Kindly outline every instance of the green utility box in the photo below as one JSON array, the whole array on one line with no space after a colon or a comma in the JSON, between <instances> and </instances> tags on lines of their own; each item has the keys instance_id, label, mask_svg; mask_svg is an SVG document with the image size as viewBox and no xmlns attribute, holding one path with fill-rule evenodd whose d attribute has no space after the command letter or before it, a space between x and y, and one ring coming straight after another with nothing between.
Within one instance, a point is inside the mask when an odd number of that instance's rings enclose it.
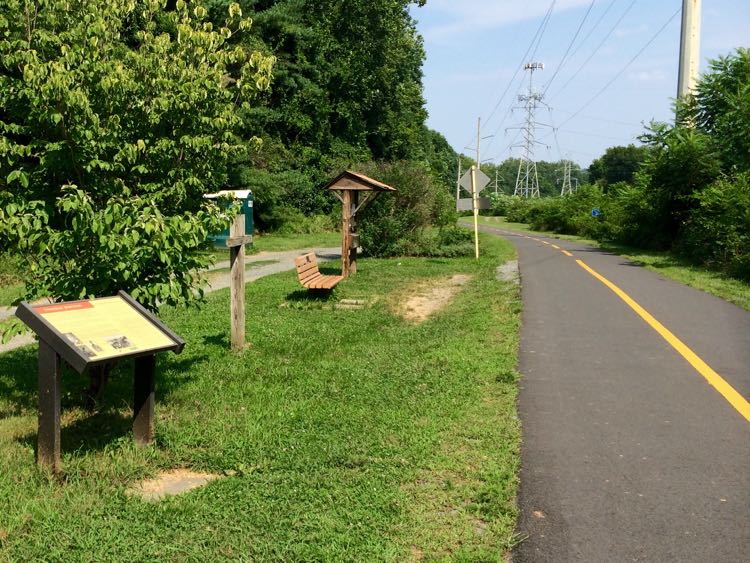
<instances>
[{"instance_id":1,"label":"green utility box","mask_svg":"<svg viewBox=\"0 0 750 563\"><path fill-rule=\"evenodd\" d=\"M234 196L235 200L240 203L240 213L245 216L245 235L252 236L254 227L253 216L253 195L251 190L223 190L213 194L207 194L203 196L207 199L217 199L221 196ZM214 247L219 248L226 248L226 241L229 236L229 228L220 233L212 235L208 238L213 242Z\"/></svg>"}]
</instances>

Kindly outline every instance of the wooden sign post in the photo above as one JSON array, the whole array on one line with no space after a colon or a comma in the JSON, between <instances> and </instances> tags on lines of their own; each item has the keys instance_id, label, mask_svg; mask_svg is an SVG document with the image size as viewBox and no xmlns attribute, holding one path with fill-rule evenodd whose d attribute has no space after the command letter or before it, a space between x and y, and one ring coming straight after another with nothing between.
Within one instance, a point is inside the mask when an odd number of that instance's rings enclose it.
<instances>
[{"instance_id":1,"label":"wooden sign post","mask_svg":"<svg viewBox=\"0 0 750 563\"><path fill-rule=\"evenodd\" d=\"M245 234L245 214L238 214L234 219L230 229L230 236L226 239L226 244L230 251L230 309L231 331L231 348L235 351L239 351L245 348L245 244L252 242L252 236Z\"/></svg>"},{"instance_id":2,"label":"wooden sign post","mask_svg":"<svg viewBox=\"0 0 750 563\"><path fill-rule=\"evenodd\" d=\"M135 358L133 432L136 445L146 445L153 440L154 425L155 353L170 350L180 354L184 346L184 341L127 294L121 291L118 296L34 306L21 302L15 314L39 336L38 369L38 430L37 463L57 473L60 469L60 427L62 359L80 374L89 368L129 358Z\"/></svg>"},{"instance_id":3,"label":"wooden sign post","mask_svg":"<svg viewBox=\"0 0 750 563\"><path fill-rule=\"evenodd\" d=\"M345 171L328 184L327 189L332 190L342 203L342 249L341 253L342 269L342 276L346 278L350 274L355 274L357 270L357 250L359 246L359 234L357 228L357 212L380 192L396 191L394 188L361 174L350 171ZM364 192L364 197L360 199L360 192Z\"/></svg>"}]
</instances>

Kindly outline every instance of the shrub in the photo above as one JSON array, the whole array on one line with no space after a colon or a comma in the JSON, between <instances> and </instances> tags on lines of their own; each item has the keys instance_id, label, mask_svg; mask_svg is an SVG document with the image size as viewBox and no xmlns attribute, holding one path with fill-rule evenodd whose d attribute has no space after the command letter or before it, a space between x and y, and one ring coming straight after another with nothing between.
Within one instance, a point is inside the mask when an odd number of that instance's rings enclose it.
<instances>
[{"instance_id":1,"label":"shrub","mask_svg":"<svg viewBox=\"0 0 750 563\"><path fill-rule=\"evenodd\" d=\"M369 163L356 167L362 173L396 188L397 192L380 194L370 205L364 207L358 216L360 240L365 252L371 256L422 255L431 246L429 230L434 226L443 227L455 223L456 215L453 209L453 199L434 180L430 171L420 164L411 162L402 161L393 163Z\"/></svg>"},{"instance_id":2,"label":"shrub","mask_svg":"<svg viewBox=\"0 0 750 563\"><path fill-rule=\"evenodd\" d=\"M750 281L750 174L745 173L732 180L720 179L694 195L697 205L692 211L683 229L678 248L682 253L698 261L743 279Z\"/></svg>"}]
</instances>

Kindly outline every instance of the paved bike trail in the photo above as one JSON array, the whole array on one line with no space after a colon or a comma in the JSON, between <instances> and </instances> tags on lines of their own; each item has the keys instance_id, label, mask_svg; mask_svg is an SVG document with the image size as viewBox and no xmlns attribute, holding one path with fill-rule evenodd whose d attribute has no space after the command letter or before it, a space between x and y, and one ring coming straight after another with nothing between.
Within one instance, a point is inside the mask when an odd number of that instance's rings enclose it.
<instances>
[{"instance_id":1,"label":"paved bike trail","mask_svg":"<svg viewBox=\"0 0 750 563\"><path fill-rule=\"evenodd\" d=\"M514 562L619 561L666 561L729 562L750 561L750 421L707 381L674 347L608 287L576 261L581 259L589 268L616 285L684 343L745 400L750 398L750 313L714 297L669 280L615 255L581 244L484 227L485 231L505 235L518 249L524 307L519 366L522 375L519 408L523 429L519 532L524 539L511 556Z\"/></svg>"}]
</instances>

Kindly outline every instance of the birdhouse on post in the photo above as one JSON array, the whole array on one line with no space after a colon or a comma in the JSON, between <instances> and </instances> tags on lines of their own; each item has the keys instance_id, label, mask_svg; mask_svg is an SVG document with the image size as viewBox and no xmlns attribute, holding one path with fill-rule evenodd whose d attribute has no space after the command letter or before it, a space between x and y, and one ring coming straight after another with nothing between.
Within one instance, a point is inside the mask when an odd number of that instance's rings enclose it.
<instances>
[{"instance_id":1,"label":"birdhouse on post","mask_svg":"<svg viewBox=\"0 0 750 563\"><path fill-rule=\"evenodd\" d=\"M327 186L342 202L342 276L346 278L351 273L356 273L357 248L359 247L359 234L357 228L357 212L376 197L380 192L396 192L394 188L364 175L346 170L330 182Z\"/></svg>"}]
</instances>

